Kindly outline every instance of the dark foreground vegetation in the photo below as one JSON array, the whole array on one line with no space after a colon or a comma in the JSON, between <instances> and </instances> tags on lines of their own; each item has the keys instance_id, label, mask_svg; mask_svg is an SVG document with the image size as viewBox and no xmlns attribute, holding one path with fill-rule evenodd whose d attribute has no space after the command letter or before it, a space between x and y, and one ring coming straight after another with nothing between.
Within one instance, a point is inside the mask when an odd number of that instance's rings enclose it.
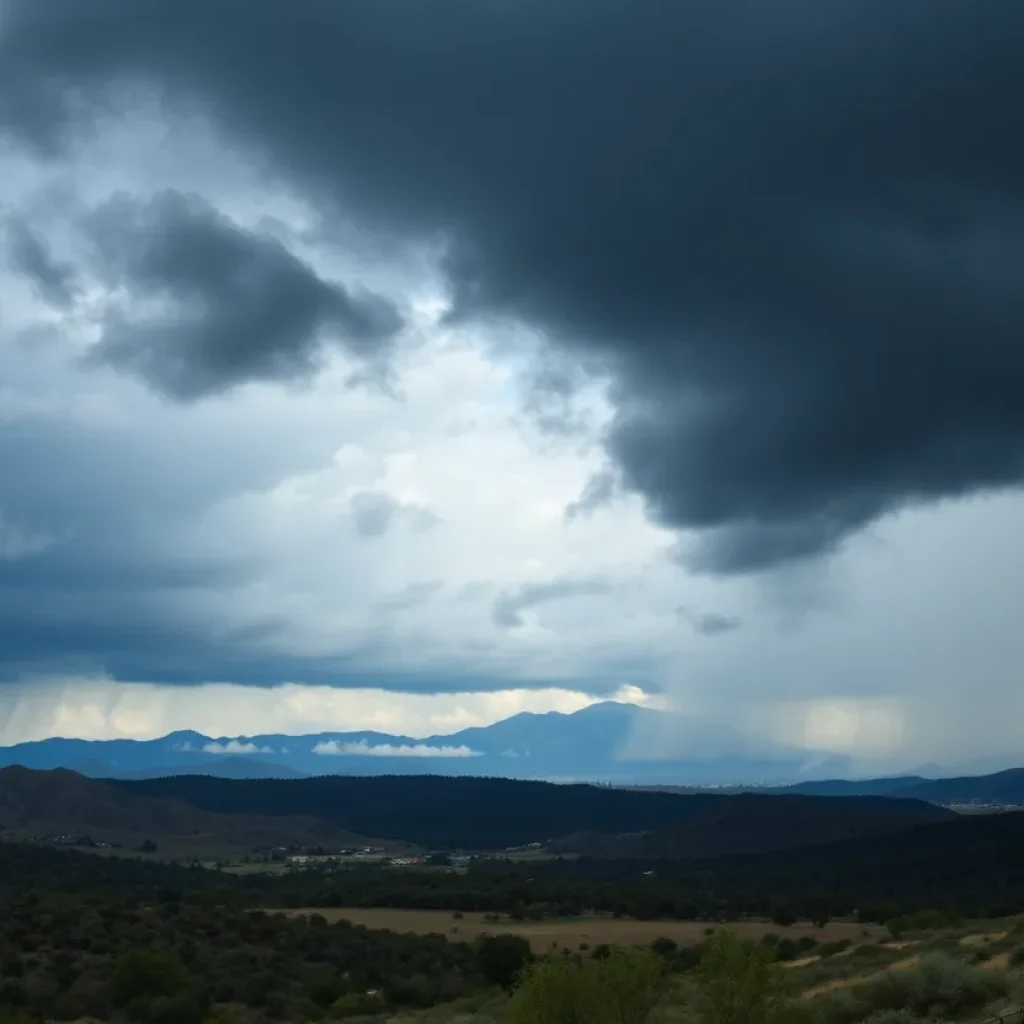
<instances>
[{"instance_id":1,"label":"dark foreground vegetation","mask_svg":"<svg viewBox=\"0 0 1024 1024\"><path fill-rule=\"evenodd\" d=\"M22 1011L32 1019L76 1020L85 1016L108 1020L114 1015L143 1024L198 1024L214 1011L251 1020L316 1020L346 1008L423 1007L459 997L486 983L485 944L450 943L442 936L403 935L353 926L343 921L329 926L323 918L298 919L237 910L208 899L143 903L130 897L71 896L30 892L5 901L0 929L0 1011Z\"/></svg>"},{"instance_id":2,"label":"dark foreground vegetation","mask_svg":"<svg viewBox=\"0 0 1024 1024\"><path fill-rule=\"evenodd\" d=\"M894 936L951 924L962 917L1024 911L1024 818L1006 816L927 826L878 840L877 847L846 843L787 855L666 864L655 870L633 861L584 859L532 863L480 862L466 873L440 869L336 868L277 877L245 876L137 859L112 858L19 844L0 844L0 1022L115 1021L127 1024L229 1024L371 1018L458 1004L482 992L515 991L502 1010L511 1022L648 1021L674 999L685 1001L683 1016L659 1018L734 1024L795 1022L853 1024L881 1011L899 1013L893 1024L935 1015L954 1020L999 1000L1006 993L1006 976L931 954L906 971L816 999L813 1006L796 998L779 963L811 952L823 958L819 971L881 969L903 954L893 949L788 939L785 929L798 916L823 923L840 914L888 922ZM534 958L524 937L499 934L510 919L596 912L641 917L704 918L710 924L752 913L774 918L778 934L755 946L716 932L697 949L680 949L668 939L629 954L595 946L540 960L519 979ZM351 906L436 907L452 911L446 936L401 934L328 921L318 913L296 918L272 913L275 908ZM494 936L463 943L455 933L461 910L494 912Z\"/></svg>"},{"instance_id":3,"label":"dark foreground vegetation","mask_svg":"<svg viewBox=\"0 0 1024 1024\"><path fill-rule=\"evenodd\" d=\"M892 966L903 953L870 944L859 947L785 931L798 920L824 926L834 917L887 924L894 937L971 919L1024 913L1024 814L963 817L926 813L894 803L867 816L900 818L900 827L819 846L742 856L634 857L627 841L612 858L584 855L517 860L483 856L457 868L441 853L407 867L335 862L288 872L280 862L260 865L283 874L217 871L157 861L152 853L126 858L20 843L0 843L0 1022L110 1021L122 1024L262 1024L439 1012L491 991L511 1022L646 1021L672 997L686 1002L680 1019L719 1024L777 1024L801 1020L853 1024L881 1011L903 1015L881 1024L898 1024L935 1014L962 1018L1000 1000L1007 983L1003 972L978 973L984 967L923 956L894 980L884 976L806 1004L781 987L780 964L812 953L823 961L814 970L828 983L836 971ZM539 961L519 978L534 958L526 937L501 933L533 920L597 915L654 920L701 920L699 935L721 932L721 923L752 917L774 921L775 938L762 946L706 935L697 949L681 949L666 938L649 950L625 954L595 944ZM542 787L536 817L517 803L503 826L501 804L475 823L464 807L461 824L448 818L451 793L428 778L415 793L428 804L410 826L426 837L431 812L436 835L488 837L491 842L530 834L581 796L576 823L612 807L617 826L667 815L661 794L624 794L587 787ZM402 934L326 920L329 907L421 908L442 911L435 935ZM792 804L766 813L760 801L749 815L741 802L685 820L717 820L734 841L747 827L788 816L810 830L836 818ZM482 912L494 934L462 942L459 916ZM365 831L377 833L396 809L373 811L361 804ZM754 993L739 1011L715 1002L721 993L740 991ZM452 780L478 793L495 791L492 780ZM678 824L654 829L658 845L669 842ZM301 907L323 909L301 917L273 913ZM855 832L868 820L854 812Z\"/></svg>"}]
</instances>

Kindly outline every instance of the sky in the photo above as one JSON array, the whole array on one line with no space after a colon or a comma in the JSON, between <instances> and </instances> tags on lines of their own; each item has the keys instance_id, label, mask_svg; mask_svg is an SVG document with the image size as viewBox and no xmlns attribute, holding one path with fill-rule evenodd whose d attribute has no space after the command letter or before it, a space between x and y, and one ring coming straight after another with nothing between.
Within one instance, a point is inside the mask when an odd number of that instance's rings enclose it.
<instances>
[{"instance_id":1,"label":"sky","mask_svg":"<svg viewBox=\"0 0 1024 1024\"><path fill-rule=\"evenodd\" d=\"M318 0L8 0L0 5L0 744L52 735L153 737L183 727L219 735L377 728L419 738L532 710L572 711L608 697L684 711L783 742L897 766L1020 754L1024 688L1024 496L1024 113L1024 9L1015 0L670 4L647 0L453 0L343 4ZM670 732L658 739L665 757L681 756Z\"/></svg>"}]
</instances>

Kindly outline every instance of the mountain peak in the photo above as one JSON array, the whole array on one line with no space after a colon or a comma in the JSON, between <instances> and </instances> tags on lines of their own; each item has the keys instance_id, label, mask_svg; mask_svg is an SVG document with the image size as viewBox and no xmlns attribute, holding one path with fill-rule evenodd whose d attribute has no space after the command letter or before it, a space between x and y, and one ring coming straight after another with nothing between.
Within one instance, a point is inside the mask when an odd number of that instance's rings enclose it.
<instances>
[{"instance_id":1,"label":"mountain peak","mask_svg":"<svg viewBox=\"0 0 1024 1024\"><path fill-rule=\"evenodd\" d=\"M639 705L610 699L589 705L573 713L574 716L618 715L622 717L632 716L639 712L648 710Z\"/></svg>"}]
</instances>

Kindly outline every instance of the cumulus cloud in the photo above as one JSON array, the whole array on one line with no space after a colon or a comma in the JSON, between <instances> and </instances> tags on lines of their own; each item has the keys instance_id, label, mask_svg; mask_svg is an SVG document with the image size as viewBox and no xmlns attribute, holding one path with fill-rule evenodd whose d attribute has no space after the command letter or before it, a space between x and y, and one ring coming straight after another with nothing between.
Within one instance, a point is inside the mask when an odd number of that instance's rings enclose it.
<instances>
[{"instance_id":1,"label":"cumulus cloud","mask_svg":"<svg viewBox=\"0 0 1024 1024\"><path fill-rule=\"evenodd\" d=\"M473 750L467 746L437 746L425 744L370 744L366 741L342 742L332 740L318 743L313 748L314 754L389 757L446 758L460 758L480 756L481 752Z\"/></svg>"},{"instance_id":2,"label":"cumulus cloud","mask_svg":"<svg viewBox=\"0 0 1024 1024\"><path fill-rule=\"evenodd\" d=\"M580 496L565 507L565 517L568 522L590 514L610 502L616 494L617 484L614 473L608 470L604 470L589 479Z\"/></svg>"},{"instance_id":3,"label":"cumulus cloud","mask_svg":"<svg viewBox=\"0 0 1024 1024\"><path fill-rule=\"evenodd\" d=\"M251 741L244 741L237 739L231 739L227 741L213 741L203 745L202 752L212 754L271 754L275 751L269 746L259 746Z\"/></svg>"},{"instance_id":4,"label":"cumulus cloud","mask_svg":"<svg viewBox=\"0 0 1024 1024\"><path fill-rule=\"evenodd\" d=\"M24 219L16 217L8 219L7 226L10 259L15 270L29 278L42 296L48 303L61 308L67 308L73 303L77 290L77 276L73 266L55 258L49 248Z\"/></svg>"},{"instance_id":5,"label":"cumulus cloud","mask_svg":"<svg viewBox=\"0 0 1024 1024\"><path fill-rule=\"evenodd\" d=\"M144 200L119 194L82 220L95 251L94 269L105 286L128 298L109 302L103 313L101 337L89 353L90 360L133 372L164 393L183 400L202 398L247 380L287 380L312 374L319 364L322 344L330 338L368 360L380 356L402 323L395 306L380 296L358 293L324 279L273 236L241 228L197 196L169 190Z\"/></svg>"},{"instance_id":6,"label":"cumulus cloud","mask_svg":"<svg viewBox=\"0 0 1024 1024\"><path fill-rule=\"evenodd\" d=\"M523 613L544 603L578 597L597 596L608 594L612 587L608 581L596 579L568 579L526 584L514 590L500 594L494 602L493 618L496 625L510 629L524 625Z\"/></svg>"},{"instance_id":7,"label":"cumulus cloud","mask_svg":"<svg viewBox=\"0 0 1024 1024\"><path fill-rule=\"evenodd\" d=\"M699 635L711 637L729 633L741 628L743 622L739 617L715 612L695 612L682 605L678 610L678 614Z\"/></svg>"}]
</instances>

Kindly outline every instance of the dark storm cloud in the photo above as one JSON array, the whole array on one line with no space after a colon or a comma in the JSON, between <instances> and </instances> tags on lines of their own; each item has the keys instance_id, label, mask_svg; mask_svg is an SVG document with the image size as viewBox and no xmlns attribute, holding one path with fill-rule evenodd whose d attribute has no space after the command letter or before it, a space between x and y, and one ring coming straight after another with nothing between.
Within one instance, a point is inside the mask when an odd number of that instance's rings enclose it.
<instances>
[{"instance_id":1,"label":"dark storm cloud","mask_svg":"<svg viewBox=\"0 0 1024 1024\"><path fill-rule=\"evenodd\" d=\"M10 260L15 270L29 278L45 301L60 308L67 308L72 304L77 290L76 274L74 268L65 262L55 259L48 247L31 229L25 221L17 218L11 218L6 222Z\"/></svg>"},{"instance_id":2,"label":"dark storm cloud","mask_svg":"<svg viewBox=\"0 0 1024 1024\"><path fill-rule=\"evenodd\" d=\"M220 392L246 380L292 379L314 372L323 342L331 338L368 361L380 356L402 321L392 304L377 296L355 294L320 277L273 236L243 230L198 198L169 190L144 202L122 195L88 216L83 225L99 256L95 268L108 287L128 286L132 302L167 303L155 316L117 308L106 315L102 336L89 358L133 372L166 394L185 401Z\"/></svg>"},{"instance_id":3,"label":"dark storm cloud","mask_svg":"<svg viewBox=\"0 0 1024 1024\"><path fill-rule=\"evenodd\" d=\"M682 605L677 611L680 618L690 625L695 632L702 636L713 637L736 631L742 627L742 621L738 617L712 612L695 612Z\"/></svg>"},{"instance_id":4,"label":"dark storm cloud","mask_svg":"<svg viewBox=\"0 0 1024 1024\"><path fill-rule=\"evenodd\" d=\"M570 521L587 516L612 501L617 491L618 487L614 472L604 470L591 477L586 484L579 498L566 506L564 512L565 521Z\"/></svg>"},{"instance_id":5,"label":"dark storm cloud","mask_svg":"<svg viewBox=\"0 0 1024 1024\"><path fill-rule=\"evenodd\" d=\"M495 624L506 629L516 628L523 625L522 613L543 603L580 596L602 595L610 592L611 586L607 581L596 580L559 580L542 583L528 584L498 596L493 605L492 617Z\"/></svg>"},{"instance_id":6,"label":"dark storm cloud","mask_svg":"<svg viewBox=\"0 0 1024 1024\"><path fill-rule=\"evenodd\" d=\"M181 541L181 523L195 523L211 507L240 490L265 488L279 481L284 466L296 467L296 451L288 451L288 460L270 444L253 445L245 433L203 432L178 421L167 436L137 428L89 429L64 419L24 417L0 422L0 519L12 529L49 540L41 550L24 550L19 558L0 558L0 684L28 671L107 671L119 678L190 682L221 678L256 681L285 670L285 662L268 658L257 636L221 630L192 610L198 595L227 594L259 577L262 567L259 556L229 557L200 552ZM298 465L319 464L331 451L330 441L315 440ZM0 334L0 358L15 343ZM293 677L302 677L295 661L287 667Z\"/></svg>"},{"instance_id":7,"label":"dark storm cloud","mask_svg":"<svg viewBox=\"0 0 1024 1024\"><path fill-rule=\"evenodd\" d=\"M669 526L706 531L688 557L708 572L746 571L831 550L859 527L896 507L1019 483L1024 465L1024 107L1024 6L1017 1L789 0L699 4L628 0L443 0L437 4L251 0L35 0L10 6L0 62L11 130L51 145L68 125L80 129L83 96L110 110L141 80L162 86L173 110L202 104L228 139L254 148L319 203L363 220L383 241L445 240L456 316L509 316L540 328L566 351L584 353L612 373L616 414L607 443L625 486L643 494L653 515ZM162 341L146 371L164 375ZM220 381L216 368L183 389ZM273 358L253 356L268 374Z\"/></svg>"}]
</instances>

